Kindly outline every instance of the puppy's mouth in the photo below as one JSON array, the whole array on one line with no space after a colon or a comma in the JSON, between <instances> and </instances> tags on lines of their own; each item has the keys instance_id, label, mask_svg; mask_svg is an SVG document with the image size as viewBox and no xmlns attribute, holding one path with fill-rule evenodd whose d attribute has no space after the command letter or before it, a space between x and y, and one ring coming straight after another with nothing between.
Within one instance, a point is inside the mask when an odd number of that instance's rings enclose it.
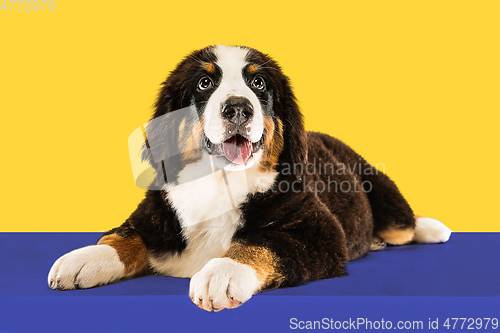
<instances>
[{"instance_id":1,"label":"puppy's mouth","mask_svg":"<svg viewBox=\"0 0 500 333\"><path fill-rule=\"evenodd\" d=\"M203 133L202 138L202 144L206 151L211 155L220 157L224 157L231 162L237 164L245 164L252 155L260 149L264 142L264 134L258 142L252 142L246 138L238 134L231 137L219 144L215 144L210 141L207 136Z\"/></svg>"}]
</instances>

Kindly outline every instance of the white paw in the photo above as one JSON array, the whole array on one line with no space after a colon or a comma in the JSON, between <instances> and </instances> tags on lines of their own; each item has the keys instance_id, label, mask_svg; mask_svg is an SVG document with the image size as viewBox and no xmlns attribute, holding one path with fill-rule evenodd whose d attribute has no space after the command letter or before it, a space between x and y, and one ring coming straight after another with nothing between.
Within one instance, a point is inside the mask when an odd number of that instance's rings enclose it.
<instances>
[{"instance_id":1,"label":"white paw","mask_svg":"<svg viewBox=\"0 0 500 333\"><path fill-rule=\"evenodd\" d=\"M261 284L258 280L256 272L252 267L237 262L229 258L217 258L211 260L197 273L192 277L190 284L190 295L192 302L202 309L209 311L219 311L226 308L229 309L237 307L252 297L260 288Z\"/></svg>"},{"instance_id":2,"label":"white paw","mask_svg":"<svg viewBox=\"0 0 500 333\"><path fill-rule=\"evenodd\" d=\"M415 232L414 234L413 241L420 243L442 243L448 241L451 235L452 231L441 222L435 219L430 218L426 217L419 217L416 222Z\"/></svg>"},{"instance_id":3,"label":"white paw","mask_svg":"<svg viewBox=\"0 0 500 333\"><path fill-rule=\"evenodd\" d=\"M48 277L48 283L51 289L65 290L85 288L89 288L109 283L122 278L125 274L124 266L120 261L115 249L107 245L94 245L75 250L64 255L55 262L50 270Z\"/></svg>"}]
</instances>

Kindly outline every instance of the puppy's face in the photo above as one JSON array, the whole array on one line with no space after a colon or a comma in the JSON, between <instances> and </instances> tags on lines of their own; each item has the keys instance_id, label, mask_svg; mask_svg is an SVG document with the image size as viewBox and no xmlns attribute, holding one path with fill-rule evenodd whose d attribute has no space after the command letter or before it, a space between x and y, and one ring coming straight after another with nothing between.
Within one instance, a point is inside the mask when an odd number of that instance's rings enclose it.
<instances>
[{"instance_id":1,"label":"puppy's face","mask_svg":"<svg viewBox=\"0 0 500 333\"><path fill-rule=\"evenodd\" d=\"M267 61L263 55L247 48L223 46L216 46L204 50L198 54L191 55L198 63L200 67L195 76L197 83L192 95L192 101L202 121L201 145L204 150L209 154L218 158L227 164L226 169L233 170L239 170L244 169L254 164L256 160L263 158L261 150L265 149L266 135L273 135L273 104L272 81L263 67Z\"/></svg>"},{"instance_id":2,"label":"puppy's face","mask_svg":"<svg viewBox=\"0 0 500 333\"><path fill-rule=\"evenodd\" d=\"M297 155L299 160L304 149L304 133L301 116L287 78L272 59L256 50L247 47L227 46L211 46L192 53L179 64L164 83L156 104L155 119L182 109L189 109L191 116L187 118L171 117L176 120L151 131L151 137L157 132L164 136L166 126L170 128L169 132L174 133L183 154L182 159L184 165L200 160L204 155L208 155L227 171L243 170L256 165L268 170L279 161L280 157L287 161L293 161L293 154ZM286 149L291 153L281 154Z\"/></svg>"}]
</instances>

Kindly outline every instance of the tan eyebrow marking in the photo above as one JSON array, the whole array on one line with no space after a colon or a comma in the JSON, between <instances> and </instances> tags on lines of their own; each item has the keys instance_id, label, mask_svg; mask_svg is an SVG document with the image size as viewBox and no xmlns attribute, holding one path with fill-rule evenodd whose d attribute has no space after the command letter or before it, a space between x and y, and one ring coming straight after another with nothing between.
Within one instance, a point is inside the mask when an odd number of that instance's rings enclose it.
<instances>
[{"instance_id":1,"label":"tan eyebrow marking","mask_svg":"<svg viewBox=\"0 0 500 333\"><path fill-rule=\"evenodd\" d=\"M260 66L256 64L252 64L247 67L247 71L252 74L256 72L260 67Z\"/></svg>"},{"instance_id":2,"label":"tan eyebrow marking","mask_svg":"<svg viewBox=\"0 0 500 333\"><path fill-rule=\"evenodd\" d=\"M211 63L204 63L203 65L203 69L207 71L209 73L214 73L215 71L215 66Z\"/></svg>"}]
</instances>

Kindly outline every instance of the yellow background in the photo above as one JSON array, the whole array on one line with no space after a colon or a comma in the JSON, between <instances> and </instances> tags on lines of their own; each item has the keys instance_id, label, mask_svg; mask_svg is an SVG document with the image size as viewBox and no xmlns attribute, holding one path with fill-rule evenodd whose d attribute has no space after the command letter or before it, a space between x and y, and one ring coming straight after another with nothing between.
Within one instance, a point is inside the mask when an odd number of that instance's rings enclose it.
<instances>
[{"instance_id":1,"label":"yellow background","mask_svg":"<svg viewBox=\"0 0 500 333\"><path fill-rule=\"evenodd\" d=\"M417 213L440 219L455 231L500 231L498 208L499 177L498 134L500 103L500 1L365 1L283 2L213 1L56 1L56 11L18 12L19 1L12 11L0 10L0 29L1 194L0 231L102 231L119 225L126 219L143 197L144 191L135 186L129 162L127 140L132 131L148 120L160 84L180 59L192 50L212 44L235 44L251 46L273 56L291 79L305 116L307 129L326 132L345 141L372 163L382 163Z\"/></svg>"}]
</instances>

